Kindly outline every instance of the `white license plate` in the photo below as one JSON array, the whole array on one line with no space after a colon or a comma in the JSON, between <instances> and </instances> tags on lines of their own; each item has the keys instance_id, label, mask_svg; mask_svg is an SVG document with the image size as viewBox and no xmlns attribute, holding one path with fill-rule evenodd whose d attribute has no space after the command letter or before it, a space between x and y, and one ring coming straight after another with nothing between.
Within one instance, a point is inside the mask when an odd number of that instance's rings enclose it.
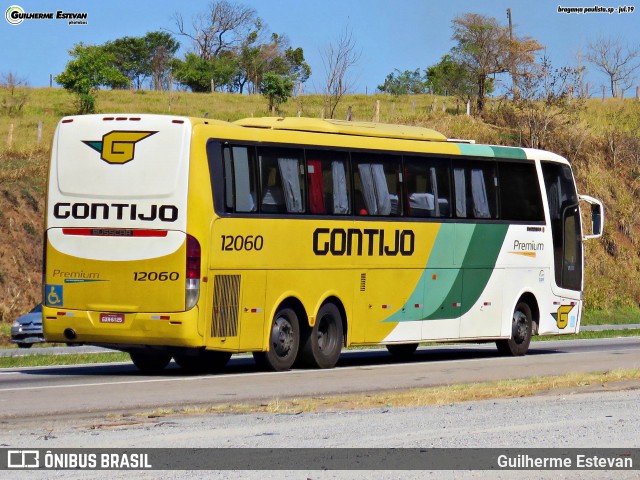
<instances>
[{"instance_id":1,"label":"white license plate","mask_svg":"<svg viewBox=\"0 0 640 480\"><path fill-rule=\"evenodd\" d=\"M120 324L124 323L125 317L124 319L124 314L118 313L103 313L101 314L100 315L100 322L102 323L115 324Z\"/></svg>"}]
</instances>

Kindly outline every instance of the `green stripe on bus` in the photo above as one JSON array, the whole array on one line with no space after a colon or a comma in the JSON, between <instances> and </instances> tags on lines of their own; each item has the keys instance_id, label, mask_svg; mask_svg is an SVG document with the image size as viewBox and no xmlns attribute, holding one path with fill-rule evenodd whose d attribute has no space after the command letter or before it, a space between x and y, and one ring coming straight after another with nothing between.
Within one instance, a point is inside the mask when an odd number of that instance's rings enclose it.
<instances>
[{"instance_id":1,"label":"green stripe on bus","mask_svg":"<svg viewBox=\"0 0 640 480\"><path fill-rule=\"evenodd\" d=\"M382 321L393 322L444 319L456 318L468 312L476 302L486 287L494 268L508 229L508 225L496 224L442 224L425 269L412 293L401 309ZM416 311L415 304L422 304L421 311ZM461 257L454 259L452 249Z\"/></svg>"},{"instance_id":2,"label":"green stripe on bus","mask_svg":"<svg viewBox=\"0 0 640 480\"><path fill-rule=\"evenodd\" d=\"M496 155L492 147L486 145L464 144L455 144L460 148L462 155L480 157L488 157L492 158Z\"/></svg>"},{"instance_id":3,"label":"green stripe on bus","mask_svg":"<svg viewBox=\"0 0 640 480\"><path fill-rule=\"evenodd\" d=\"M478 224L476 228L463 262L463 268L462 310L458 314L463 315L471 309L485 289L494 269L508 230L508 225L501 224L497 225L485 224Z\"/></svg>"},{"instance_id":4,"label":"green stripe on bus","mask_svg":"<svg viewBox=\"0 0 640 480\"><path fill-rule=\"evenodd\" d=\"M526 154L523 149L519 148L508 147L496 146L489 147L494 151L494 156L498 158L521 159L527 159Z\"/></svg>"}]
</instances>

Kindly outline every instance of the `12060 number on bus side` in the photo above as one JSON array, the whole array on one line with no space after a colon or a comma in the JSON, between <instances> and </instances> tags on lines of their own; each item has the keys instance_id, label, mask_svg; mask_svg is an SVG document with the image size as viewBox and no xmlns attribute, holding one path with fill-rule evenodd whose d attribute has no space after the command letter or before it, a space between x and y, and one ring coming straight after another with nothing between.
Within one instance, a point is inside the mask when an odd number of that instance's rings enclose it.
<instances>
[{"instance_id":1,"label":"12060 number on bus side","mask_svg":"<svg viewBox=\"0 0 640 480\"><path fill-rule=\"evenodd\" d=\"M258 251L262 250L264 242L263 236L259 235L254 236L252 235L244 236L240 235L236 236L230 235L222 235L221 238L222 243L221 247L223 251L243 251L241 250L249 251L253 250Z\"/></svg>"}]
</instances>

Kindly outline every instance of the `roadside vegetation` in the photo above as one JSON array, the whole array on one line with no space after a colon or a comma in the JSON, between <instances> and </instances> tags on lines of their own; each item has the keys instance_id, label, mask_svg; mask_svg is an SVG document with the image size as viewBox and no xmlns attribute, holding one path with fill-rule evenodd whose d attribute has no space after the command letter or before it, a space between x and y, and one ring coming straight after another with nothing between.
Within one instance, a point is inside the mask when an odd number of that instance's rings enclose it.
<instances>
[{"instance_id":1,"label":"roadside vegetation","mask_svg":"<svg viewBox=\"0 0 640 480\"><path fill-rule=\"evenodd\" d=\"M228 414L265 413L294 414L315 412L359 410L380 408L385 409L394 408L446 405L455 403L493 399L526 397L566 390L572 394L591 391L619 390L628 386L628 382L633 382L636 386L640 376L640 369L630 369L595 373L573 373L565 375L456 385L430 388L411 389L399 392L378 392L369 394L349 395L317 396L305 398L277 399L256 404L230 404L214 405L206 407L166 408L140 413L135 416L153 418L172 415Z\"/></svg>"}]
</instances>

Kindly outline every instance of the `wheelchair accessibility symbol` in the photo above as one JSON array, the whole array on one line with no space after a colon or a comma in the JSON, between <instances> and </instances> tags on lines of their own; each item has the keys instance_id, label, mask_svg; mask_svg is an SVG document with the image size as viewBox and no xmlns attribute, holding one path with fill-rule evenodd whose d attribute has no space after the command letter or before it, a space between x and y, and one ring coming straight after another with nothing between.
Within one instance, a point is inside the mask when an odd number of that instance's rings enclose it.
<instances>
[{"instance_id":1,"label":"wheelchair accessibility symbol","mask_svg":"<svg viewBox=\"0 0 640 480\"><path fill-rule=\"evenodd\" d=\"M49 306L61 306L63 303L63 285L47 285L45 290L46 292L46 304Z\"/></svg>"}]
</instances>

